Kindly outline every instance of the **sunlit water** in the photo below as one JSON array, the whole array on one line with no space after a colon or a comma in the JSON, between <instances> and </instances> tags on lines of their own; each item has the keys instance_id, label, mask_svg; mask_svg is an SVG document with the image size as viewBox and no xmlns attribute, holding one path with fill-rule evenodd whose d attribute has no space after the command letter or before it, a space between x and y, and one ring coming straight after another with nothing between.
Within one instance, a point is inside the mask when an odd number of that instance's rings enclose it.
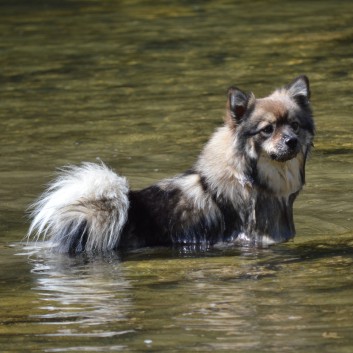
<instances>
[{"instance_id":1,"label":"sunlit water","mask_svg":"<svg viewBox=\"0 0 353 353\"><path fill-rule=\"evenodd\" d=\"M0 352L80 352L84 351L161 352L351 352L353 348L353 144L353 99L353 3L349 1L242 2L226 1L62 1L7 0L0 3L0 116L1 136L0 195ZM189 168L215 127L221 124L227 87L233 84L262 96L304 72L311 79L312 99L317 125L315 148L307 169L307 185L295 205L297 236L293 242L266 249L232 249L220 247L206 251L194 249L145 249L128 253L114 253L94 258L58 256L21 244L28 227L25 210L43 189L58 166L101 159L127 177L135 189Z\"/></svg>"}]
</instances>

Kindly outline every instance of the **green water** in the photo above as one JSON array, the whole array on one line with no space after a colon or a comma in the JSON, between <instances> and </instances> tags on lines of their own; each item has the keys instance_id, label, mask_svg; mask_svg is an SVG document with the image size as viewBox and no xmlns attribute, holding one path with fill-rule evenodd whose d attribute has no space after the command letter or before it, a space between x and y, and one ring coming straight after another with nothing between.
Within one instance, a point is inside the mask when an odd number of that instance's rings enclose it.
<instances>
[{"instance_id":1,"label":"green water","mask_svg":"<svg viewBox=\"0 0 353 353\"><path fill-rule=\"evenodd\" d=\"M302 352L353 352L353 98L353 3L349 1L135 1L3 0L0 4L0 126L1 130L0 205L0 352L7 352ZM317 126L315 148L307 168L307 185L295 205L297 236L293 242L259 250L218 248L203 252L192 249L147 249L95 258L59 256L37 251L20 243L29 228L24 209L37 197L58 166L101 159L128 178L132 187L138 188L186 169L193 163L200 149L214 129L221 124L227 87L234 84L259 96L264 95L305 72L311 80L312 100Z\"/></svg>"}]
</instances>

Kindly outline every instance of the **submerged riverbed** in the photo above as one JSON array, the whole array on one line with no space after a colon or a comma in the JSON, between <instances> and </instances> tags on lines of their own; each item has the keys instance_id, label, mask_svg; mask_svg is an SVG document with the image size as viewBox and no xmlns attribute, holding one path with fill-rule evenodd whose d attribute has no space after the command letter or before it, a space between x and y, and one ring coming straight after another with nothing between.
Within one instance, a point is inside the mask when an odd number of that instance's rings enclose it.
<instances>
[{"instance_id":1,"label":"submerged riverbed","mask_svg":"<svg viewBox=\"0 0 353 353\"><path fill-rule=\"evenodd\" d=\"M353 5L351 1L297 1L293 2L173 1L55 1L18 0L0 2L0 123L2 131L0 177L0 350L4 352L81 352L85 351L160 352L351 352L353 323L353 142L352 93L353 87ZM302 73L310 77L317 132L313 153L307 165L307 184L295 204L296 239L292 242L265 249L248 249L219 247L203 251L191 248L167 249L149 249L91 257L83 255L72 257L50 254L22 241L27 231L26 207L39 195L58 167L83 161L102 160L128 178L132 188L139 188L189 168L214 129L222 124L226 90L231 84L262 97Z\"/></svg>"}]
</instances>

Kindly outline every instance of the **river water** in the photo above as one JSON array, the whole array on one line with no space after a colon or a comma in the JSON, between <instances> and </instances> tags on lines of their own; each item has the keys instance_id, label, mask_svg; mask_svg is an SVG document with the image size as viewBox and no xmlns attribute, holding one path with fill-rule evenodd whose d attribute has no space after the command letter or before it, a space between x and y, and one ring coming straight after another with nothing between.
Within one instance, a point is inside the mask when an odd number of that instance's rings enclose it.
<instances>
[{"instance_id":1,"label":"river water","mask_svg":"<svg viewBox=\"0 0 353 353\"><path fill-rule=\"evenodd\" d=\"M353 1L195 1L1 0L0 5L0 110L1 143L0 190L0 352L11 352L321 352L350 353L353 349L353 117ZM261 97L303 73L310 77L317 132L314 150L307 167L307 185L295 205L296 239L292 242L265 249L216 248L205 252L194 249L147 249L92 258L85 256L70 257L38 252L32 244L22 243L28 228L26 209L53 176L56 168L64 165L100 159L129 178L132 188L138 188L189 168L212 131L221 124L227 87L234 84Z\"/></svg>"}]
</instances>

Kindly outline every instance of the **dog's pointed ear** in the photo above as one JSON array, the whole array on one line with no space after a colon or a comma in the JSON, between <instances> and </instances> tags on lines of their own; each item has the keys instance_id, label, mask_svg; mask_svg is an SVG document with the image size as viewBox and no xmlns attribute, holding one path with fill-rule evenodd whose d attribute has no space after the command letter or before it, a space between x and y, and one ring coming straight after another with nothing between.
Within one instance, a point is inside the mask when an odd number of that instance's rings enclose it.
<instances>
[{"instance_id":1,"label":"dog's pointed ear","mask_svg":"<svg viewBox=\"0 0 353 353\"><path fill-rule=\"evenodd\" d=\"M240 121L246 112L248 108L251 95L245 93L239 89L235 87L231 87L228 89L227 110L226 117L226 121L229 125L234 126Z\"/></svg>"},{"instance_id":2,"label":"dog's pointed ear","mask_svg":"<svg viewBox=\"0 0 353 353\"><path fill-rule=\"evenodd\" d=\"M294 98L298 98L302 100L303 98L307 100L307 102L310 98L310 93L311 95L310 89L308 76L302 75L293 80L291 83L286 86L286 89L289 95Z\"/></svg>"}]
</instances>

